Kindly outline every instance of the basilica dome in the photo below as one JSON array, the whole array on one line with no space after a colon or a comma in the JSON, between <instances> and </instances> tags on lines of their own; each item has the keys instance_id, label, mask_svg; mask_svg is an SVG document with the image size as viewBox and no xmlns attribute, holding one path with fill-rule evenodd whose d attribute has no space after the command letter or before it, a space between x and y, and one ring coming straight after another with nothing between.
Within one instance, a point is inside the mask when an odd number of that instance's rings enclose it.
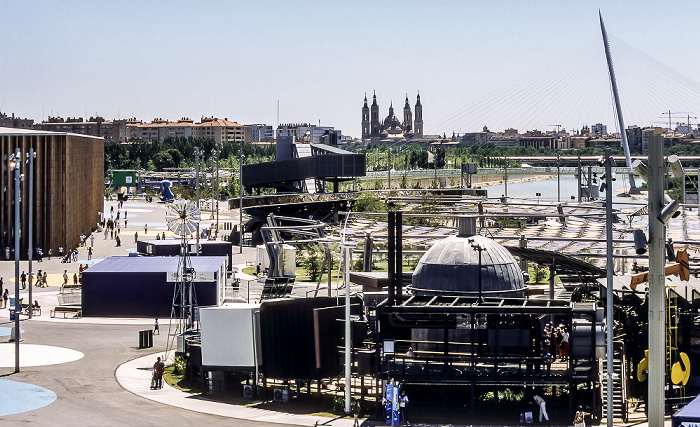
<instances>
[{"instance_id":1,"label":"basilica dome","mask_svg":"<svg viewBox=\"0 0 700 427\"><path fill-rule=\"evenodd\" d=\"M510 297L519 298L524 297L525 286L522 272L515 259L506 248L493 240L483 236L474 235L469 237L461 236L454 236L443 239L431 247L421 258L413 275L412 282L412 289L415 295L434 295L479 296L479 276L481 273L482 297ZM481 248L481 263L479 263L479 252L477 247Z\"/></svg>"}]
</instances>

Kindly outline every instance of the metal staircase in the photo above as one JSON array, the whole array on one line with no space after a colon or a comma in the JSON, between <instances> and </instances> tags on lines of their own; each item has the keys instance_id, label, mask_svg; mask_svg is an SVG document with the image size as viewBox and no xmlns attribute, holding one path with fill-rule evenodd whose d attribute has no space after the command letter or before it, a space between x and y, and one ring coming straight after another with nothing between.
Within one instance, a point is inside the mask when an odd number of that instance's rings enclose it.
<instances>
[{"instance_id":1,"label":"metal staircase","mask_svg":"<svg viewBox=\"0 0 700 427\"><path fill-rule=\"evenodd\" d=\"M626 422L627 416L626 399L627 399L625 386L626 382L625 373L625 361L623 355L622 346L615 343L613 363L613 419L621 419ZM603 418L607 418L608 414L607 401L607 360L603 360L602 375L601 379L602 409L602 414Z\"/></svg>"}]
</instances>

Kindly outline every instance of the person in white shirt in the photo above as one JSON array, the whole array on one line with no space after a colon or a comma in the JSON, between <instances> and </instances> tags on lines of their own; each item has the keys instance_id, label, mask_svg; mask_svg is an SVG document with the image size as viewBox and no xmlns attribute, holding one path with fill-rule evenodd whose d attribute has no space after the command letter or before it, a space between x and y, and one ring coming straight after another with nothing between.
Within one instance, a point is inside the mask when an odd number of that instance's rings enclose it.
<instances>
[{"instance_id":1,"label":"person in white shirt","mask_svg":"<svg viewBox=\"0 0 700 427\"><path fill-rule=\"evenodd\" d=\"M542 397L538 396L540 395L536 395L533 397L533 401L538 405L540 410L539 413L539 422L541 423L544 417L545 421L549 421L548 415L546 411L546 404Z\"/></svg>"},{"instance_id":2,"label":"person in white shirt","mask_svg":"<svg viewBox=\"0 0 700 427\"><path fill-rule=\"evenodd\" d=\"M399 397L400 419L402 423L406 423L407 425L406 416L406 406L409 400L407 396L406 395L405 391L401 390L401 396Z\"/></svg>"}]
</instances>

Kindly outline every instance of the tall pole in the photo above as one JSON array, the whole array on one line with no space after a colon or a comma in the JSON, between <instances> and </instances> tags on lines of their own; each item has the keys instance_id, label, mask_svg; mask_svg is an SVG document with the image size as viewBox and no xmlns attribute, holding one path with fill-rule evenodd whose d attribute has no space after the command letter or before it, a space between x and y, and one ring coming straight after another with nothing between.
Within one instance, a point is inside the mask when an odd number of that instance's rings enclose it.
<instances>
[{"instance_id":1,"label":"tall pole","mask_svg":"<svg viewBox=\"0 0 700 427\"><path fill-rule=\"evenodd\" d=\"M560 202L561 189L560 184L560 155L557 155L557 202Z\"/></svg>"},{"instance_id":2,"label":"tall pole","mask_svg":"<svg viewBox=\"0 0 700 427\"><path fill-rule=\"evenodd\" d=\"M391 190L391 146L388 146L388 189Z\"/></svg>"},{"instance_id":3,"label":"tall pole","mask_svg":"<svg viewBox=\"0 0 700 427\"><path fill-rule=\"evenodd\" d=\"M649 347L648 394L648 425L653 426L662 426L664 422L665 384L665 256L666 226L657 218L664 204L663 181L665 170L663 159L663 139L659 136L654 136L650 139L649 146L648 188L649 232L649 306L648 310L649 326Z\"/></svg>"},{"instance_id":4,"label":"tall pole","mask_svg":"<svg viewBox=\"0 0 700 427\"><path fill-rule=\"evenodd\" d=\"M220 164L220 156L221 154L219 150L216 160L216 193L217 197L216 202L216 236L218 239L219 227L219 212L220 190L220 172L219 168Z\"/></svg>"},{"instance_id":5,"label":"tall pole","mask_svg":"<svg viewBox=\"0 0 700 427\"><path fill-rule=\"evenodd\" d=\"M21 306L19 306L20 296L20 205L20 179L21 153L19 148L16 148L14 160L15 164L14 169L14 246L15 268L15 304L13 308L15 311L14 315L15 323L15 373L20 373L20 350L19 345L21 334L19 317L21 310Z\"/></svg>"},{"instance_id":6,"label":"tall pole","mask_svg":"<svg viewBox=\"0 0 700 427\"><path fill-rule=\"evenodd\" d=\"M613 196L612 181L611 154L610 149L608 146L605 151L606 196L605 204L606 214L606 300L607 338L607 427L613 427L613 392L614 388L613 377L613 361L614 357L613 336L614 325L613 312L613 249L612 216L612 200Z\"/></svg>"},{"instance_id":7,"label":"tall pole","mask_svg":"<svg viewBox=\"0 0 700 427\"><path fill-rule=\"evenodd\" d=\"M599 10L599 18L604 45L608 69L615 102L615 106L620 130L622 143L627 167L631 169L631 160L628 142L620 103L617 85L607 36L601 12ZM637 188L632 174L629 175L630 189L630 194L639 194L639 189Z\"/></svg>"},{"instance_id":8,"label":"tall pole","mask_svg":"<svg viewBox=\"0 0 700 427\"><path fill-rule=\"evenodd\" d=\"M33 162L35 154L33 148L30 148L28 156L28 163L29 169L28 174L29 178L28 189L28 266L29 280L28 303L32 305L33 298L32 267L33 249L34 251L33 242L33 206L34 202L33 193ZM29 308L29 318L33 319L33 310Z\"/></svg>"},{"instance_id":9,"label":"tall pole","mask_svg":"<svg viewBox=\"0 0 700 427\"><path fill-rule=\"evenodd\" d=\"M345 355L344 359L345 365L345 414L351 414L351 385L352 341L350 318L350 286L349 273L350 251L354 244L346 240L347 236L343 235L344 262L344 282L346 291L345 296Z\"/></svg>"},{"instance_id":10,"label":"tall pole","mask_svg":"<svg viewBox=\"0 0 700 427\"><path fill-rule=\"evenodd\" d=\"M194 147L195 161L195 177L196 197L196 201L197 209L200 209L200 201L199 178L199 161L200 151L198 147ZM200 256L200 228L199 221L197 221L196 228L196 248L197 250L196 255Z\"/></svg>"},{"instance_id":11,"label":"tall pole","mask_svg":"<svg viewBox=\"0 0 700 427\"><path fill-rule=\"evenodd\" d=\"M244 189L242 179L243 153L243 143L241 142L239 157L239 231L239 253L242 253L243 243L243 234L244 236L243 227L243 195Z\"/></svg>"},{"instance_id":12,"label":"tall pole","mask_svg":"<svg viewBox=\"0 0 700 427\"><path fill-rule=\"evenodd\" d=\"M508 195L508 184L507 165L507 158L508 157L504 156L504 190L506 199L507 201Z\"/></svg>"}]
</instances>

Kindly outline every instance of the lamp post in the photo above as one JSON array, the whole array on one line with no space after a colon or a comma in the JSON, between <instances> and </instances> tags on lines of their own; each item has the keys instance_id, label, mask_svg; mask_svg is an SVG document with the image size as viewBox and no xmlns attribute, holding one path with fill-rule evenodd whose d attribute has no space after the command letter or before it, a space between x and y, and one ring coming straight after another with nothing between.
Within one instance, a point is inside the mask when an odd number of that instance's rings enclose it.
<instances>
[{"instance_id":1,"label":"lamp post","mask_svg":"<svg viewBox=\"0 0 700 427\"><path fill-rule=\"evenodd\" d=\"M351 414L351 380L352 348L352 340L350 318L350 287L349 272L350 252L352 248L356 246L356 242L351 242L347 240L347 235L343 233L343 239L342 243L344 256L344 282L346 290L345 299L345 353L344 357L345 367L345 414Z\"/></svg>"},{"instance_id":2,"label":"lamp post","mask_svg":"<svg viewBox=\"0 0 700 427\"><path fill-rule=\"evenodd\" d=\"M507 158L508 157L504 156L504 191L506 199L507 201L508 193L508 183L507 164Z\"/></svg>"},{"instance_id":3,"label":"lamp post","mask_svg":"<svg viewBox=\"0 0 700 427\"><path fill-rule=\"evenodd\" d=\"M388 189L391 190L391 147L389 144L388 149Z\"/></svg>"},{"instance_id":4,"label":"lamp post","mask_svg":"<svg viewBox=\"0 0 700 427\"><path fill-rule=\"evenodd\" d=\"M20 349L19 345L21 334L19 317L21 312L20 297L20 276L19 272L20 266L20 172L21 152L19 148L16 148L14 155L10 157L10 169L14 171L14 247L15 269L15 290L14 319L15 323L14 327L15 353L15 373L20 373Z\"/></svg>"},{"instance_id":5,"label":"lamp post","mask_svg":"<svg viewBox=\"0 0 700 427\"><path fill-rule=\"evenodd\" d=\"M201 151L198 147L194 146L195 164L195 179L196 197L196 201L197 209L201 208L200 207L200 203L199 180L199 159ZM196 228L196 247L197 255L200 255L200 228L199 221L197 221Z\"/></svg>"},{"instance_id":6,"label":"lamp post","mask_svg":"<svg viewBox=\"0 0 700 427\"><path fill-rule=\"evenodd\" d=\"M483 303L482 286L482 252L486 249L472 239L470 239L470 243L472 248L478 252L478 261L479 265L478 278L478 301Z\"/></svg>"},{"instance_id":7,"label":"lamp post","mask_svg":"<svg viewBox=\"0 0 700 427\"><path fill-rule=\"evenodd\" d=\"M33 169L34 159L36 155L32 147L30 148L27 157L27 163L29 168L28 175L29 175L28 202L28 262L29 282L28 303L32 305L33 298L32 269L32 260L34 247L33 246L33 206L34 202L33 197ZM29 318L33 319L33 311L30 307L29 312Z\"/></svg>"},{"instance_id":8,"label":"lamp post","mask_svg":"<svg viewBox=\"0 0 700 427\"><path fill-rule=\"evenodd\" d=\"M612 183L612 161L610 149L608 146L605 151L605 157L604 161L605 171L606 201L605 199L606 219L606 311L607 335L607 415L607 427L613 427L613 393L614 389L613 374L613 361L614 357L613 336L614 327L613 308L613 271L614 267L613 262L612 203L613 194Z\"/></svg>"},{"instance_id":9,"label":"lamp post","mask_svg":"<svg viewBox=\"0 0 700 427\"><path fill-rule=\"evenodd\" d=\"M220 168L219 170L220 162L220 151L217 151L216 164L216 186L217 190L216 209L216 236L218 239L219 225L219 213L220 191Z\"/></svg>"},{"instance_id":10,"label":"lamp post","mask_svg":"<svg viewBox=\"0 0 700 427\"><path fill-rule=\"evenodd\" d=\"M560 164L561 156L557 154L557 202L560 202L561 189L560 184Z\"/></svg>"},{"instance_id":11,"label":"lamp post","mask_svg":"<svg viewBox=\"0 0 700 427\"><path fill-rule=\"evenodd\" d=\"M244 236L243 227L243 196L244 188L242 180L242 175L243 157L244 159L243 150L243 142L241 142L239 158L239 253L242 253L243 243L243 234Z\"/></svg>"}]
</instances>

